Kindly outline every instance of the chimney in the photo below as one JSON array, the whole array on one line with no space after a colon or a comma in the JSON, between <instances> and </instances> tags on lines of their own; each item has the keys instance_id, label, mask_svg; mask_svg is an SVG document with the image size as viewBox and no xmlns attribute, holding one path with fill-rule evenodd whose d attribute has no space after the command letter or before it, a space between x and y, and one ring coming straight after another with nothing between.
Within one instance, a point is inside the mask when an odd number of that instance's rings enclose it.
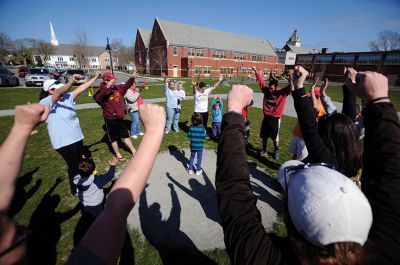
<instances>
[{"instance_id":1,"label":"chimney","mask_svg":"<svg viewBox=\"0 0 400 265\"><path fill-rule=\"evenodd\" d=\"M328 48L322 48L322 52L321 53L323 54L327 54L328 50Z\"/></svg>"}]
</instances>

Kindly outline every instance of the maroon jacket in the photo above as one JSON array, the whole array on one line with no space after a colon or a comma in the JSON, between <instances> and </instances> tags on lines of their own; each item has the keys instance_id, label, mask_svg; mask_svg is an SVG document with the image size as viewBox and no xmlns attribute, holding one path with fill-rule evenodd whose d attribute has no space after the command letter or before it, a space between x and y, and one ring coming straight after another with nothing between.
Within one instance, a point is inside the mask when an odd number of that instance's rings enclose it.
<instances>
[{"instance_id":1,"label":"maroon jacket","mask_svg":"<svg viewBox=\"0 0 400 265\"><path fill-rule=\"evenodd\" d=\"M129 88L134 82L134 78L130 77L125 84L112 86L108 89L104 81L100 85L99 90L94 96L94 100L102 107L103 111L103 118L111 120L119 119L123 119L125 115L125 109L124 96Z\"/></svg>"}]
</instances>

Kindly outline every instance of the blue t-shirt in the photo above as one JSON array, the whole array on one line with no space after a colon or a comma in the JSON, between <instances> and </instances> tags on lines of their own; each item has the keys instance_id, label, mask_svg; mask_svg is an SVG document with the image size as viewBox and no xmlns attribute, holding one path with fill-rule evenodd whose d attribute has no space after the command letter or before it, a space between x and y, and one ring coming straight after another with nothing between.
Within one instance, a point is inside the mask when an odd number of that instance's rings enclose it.
<instances>
[{"instance_id":1,"label":"blue t-shirt","mask_svg":"<svg viewBox=\"0 0 400 265\"><path fill-rule=\"evenodd\" d=\"M58 149L65 146L75 143L83 139L83 135L78 118L76 109L74 108L75 102L72 93L67 93L53 105L52 102L51 95L47 97L40 100L40 104L50 106L50 112L48 117L46 121L49 135L51 143L54 149Z\"/></svg>"}]
</instances>

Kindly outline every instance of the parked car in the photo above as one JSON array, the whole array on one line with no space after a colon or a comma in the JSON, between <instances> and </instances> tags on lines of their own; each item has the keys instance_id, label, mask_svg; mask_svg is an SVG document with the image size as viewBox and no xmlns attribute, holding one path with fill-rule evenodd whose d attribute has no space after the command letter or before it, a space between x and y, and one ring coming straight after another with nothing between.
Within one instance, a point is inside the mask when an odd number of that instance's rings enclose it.
<instances>
[{"instance_id":1,"label":"parked car","mask_svg":"<svg viewBox=\"0 0 400 265\"><path fill-rule=\"evenodd\" d=\"M18 76L21 78L24 78L27 72L28 68L26 67L20 67L18 72Z\"/></svg>"},{"instance_id":2,"label":"parked car","mask_svg":"<svg viewBox=\"0 0 400 265\"><path fill-rule=\"evenodd\" d=\"M45 81L52 78L51 72L46 68L30 68L27 73L25 77L25 83L27 87L38 85L43 85L44 81Z\"/></svg>"},{"instance_id":3,"label":"parked car","mask_svg":"<svg viewBox=\"0 0 400 265\"><path fill-rule=\"evenodd\" d=\"M82 76L82 79L78 80L77 81L75 84L81 84L87 82L89 77L85 71L81 69L67 69L62 75L64 78L66 84L70 79L71 79L74 74L78 74Z\"/></svg>"},{"instance_id":4,"label":"parked car","mask_svg":"<svg viewBox=\"0 0 400 265\"><path fill-rule=\"evenodd\" d=\"M17 86L19 85L19 81L18 77L14 76L16 75L10 71L6 68L0 67L0 85L5 86Z\"/></svg>"}]
</instances>

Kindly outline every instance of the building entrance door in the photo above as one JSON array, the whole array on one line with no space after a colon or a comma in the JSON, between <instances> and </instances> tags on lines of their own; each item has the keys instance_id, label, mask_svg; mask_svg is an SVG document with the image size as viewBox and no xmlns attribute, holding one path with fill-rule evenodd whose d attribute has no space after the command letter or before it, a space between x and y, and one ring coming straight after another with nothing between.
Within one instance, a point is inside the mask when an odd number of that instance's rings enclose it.
<instances>
[{"instance_id":1,"label":"building entrance door","mask_svg":"<svg viewBox=\"0 0 400 265\"><path fill-rule=\"evenodd\" d=\"M179 66L175 65L173 67L173 77L178 77L178 67Z\"/></svg>"}]
</instances>

